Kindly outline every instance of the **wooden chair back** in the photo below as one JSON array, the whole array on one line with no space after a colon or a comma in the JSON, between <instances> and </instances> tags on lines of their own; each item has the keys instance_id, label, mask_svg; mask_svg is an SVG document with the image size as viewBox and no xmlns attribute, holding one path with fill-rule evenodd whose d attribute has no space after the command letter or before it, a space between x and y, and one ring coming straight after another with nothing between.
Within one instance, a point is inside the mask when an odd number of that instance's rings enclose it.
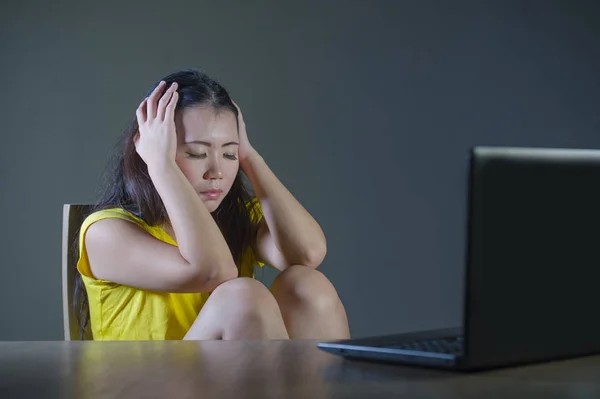
<instances>
[{"instance_id":1,"label":"wooden chair back","mask_svg":"<svg viewBox=\"0 0 600 399\"><path fill-rule=\"evenodd\" d=\"M62 245L62 294L63 310L64 338L66 341L77 340L82 340L81 331L77 316L77 312L74 309L74 286L75 276L79 273L76 267L78 256L77 240L81 224L86 216L90 213L93 205L87 205L65 204L63 208ZM89 321L83 337L84 340L93 340Z\"/></svg>"}]
</instances>

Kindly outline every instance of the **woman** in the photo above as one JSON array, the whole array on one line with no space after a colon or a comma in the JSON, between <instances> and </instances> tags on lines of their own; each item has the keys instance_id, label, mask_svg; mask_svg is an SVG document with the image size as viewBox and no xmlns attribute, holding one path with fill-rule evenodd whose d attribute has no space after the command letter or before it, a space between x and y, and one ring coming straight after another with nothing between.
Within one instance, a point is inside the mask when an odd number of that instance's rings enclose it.
<instances>
[{"instance_id":1,"label":"woman","mask_svg":"<svg viewBox=\"0 0 600 399\"><path fill-rule=\"evenodd\" d=\"M350 337L344 308L333 286L317 268L326 254L326 239L318 224L281 183L249 142L242 114L223 87L200 71L186 70L169 75L153 88L139 106L115 165L107 190L93 213L85 219L80 232L78 269L82 278L75 288L80 314L89 314L94 340L146 339L340 339ZM281 271L270 290L253 278L253 266L269 265ZM253 198L245 188L242 178L245 173L257 196Z\"/></svg>"}]
</instances>

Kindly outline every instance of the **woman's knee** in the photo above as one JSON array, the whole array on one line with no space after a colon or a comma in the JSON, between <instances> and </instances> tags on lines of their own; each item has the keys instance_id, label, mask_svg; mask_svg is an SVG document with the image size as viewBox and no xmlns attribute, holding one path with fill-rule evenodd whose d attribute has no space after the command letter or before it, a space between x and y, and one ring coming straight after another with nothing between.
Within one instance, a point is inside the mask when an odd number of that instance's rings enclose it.
<instances>
[{"instance_id":1,"label":"woman's knee","mask_svg":"<svg viewBox=\"0 0 600 399\"><path fill-rule=\"evenodd\" d=\"M225 282L220 285L211 293L211 297L222 299L226 299L227 303L246 303L249 305L258 304L267 305L273 300L272 296L266 287L260 282L251 278L243 277L239 277Z\"/></svg>"},{"instance_id":2,"label":"woman's knee","mask_svg":"<svg viewBox=\"0 0 600 399\"><path fill-rule=\"evenodd\" d=\"M324 274L313 268L300 265L295 265L289 267L278 275L274 281L271 289L278 302L282 305L299 306L307 307L326 312L337 309L341 304L338 294L334 286Z\"/></svg>"},{"instance_id":3,"label":"woman's knee","mask_svg":"<svg viewBox=\"0 0 600 399\"><path fill-rule=\"evenodd\" d=\"M284 338L288 338L279 307L276 300L266 287L260 282L250 278L236 278L223 283L212 292L211 297L214 306L220 309L220 316L225 324L223 339Z\"/></svg>"}]
</instances>

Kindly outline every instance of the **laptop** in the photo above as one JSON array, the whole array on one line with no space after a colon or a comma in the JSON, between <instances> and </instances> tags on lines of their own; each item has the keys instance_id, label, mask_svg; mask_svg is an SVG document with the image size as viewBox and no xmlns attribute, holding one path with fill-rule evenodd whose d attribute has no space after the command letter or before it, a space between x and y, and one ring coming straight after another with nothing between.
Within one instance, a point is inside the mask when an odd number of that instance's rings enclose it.
<instances>
[{"instance_id":1,"label":"laptop","mask_svg":"<svg viewBox=\"0 0 600 399\"><path fill-rule=\"evenodd\" d=\"M562 359L600 353L600 317L597 310L600 306L600 150L539 148L475 147L470 150L468 166L466 238L463 296L463 315L461 325L448 329L317 343L321 350L350 358L465 371L486 369Z\"/></svg>"}]
</instances>

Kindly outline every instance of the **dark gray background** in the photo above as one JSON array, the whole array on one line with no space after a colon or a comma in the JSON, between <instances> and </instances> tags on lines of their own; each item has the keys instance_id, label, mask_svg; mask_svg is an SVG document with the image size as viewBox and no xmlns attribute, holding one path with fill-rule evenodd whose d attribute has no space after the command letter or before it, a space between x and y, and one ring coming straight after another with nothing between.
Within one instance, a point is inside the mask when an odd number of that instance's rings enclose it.
<instances>
[{"instance_id":1,"label":"dark gray background","mask_svg":"<svg viewBox=\"0 0 600 399\"><path fill-rule=\"evenodd\" d=\"M283 182L321 223L328 237L329 254L321 268L336 285L347 309L354 337L449 326L460 322L464 234L465 155L474 144L579 147L600 147L600 8L596 1L294 1L199 1L95 2L69 1L55 2L4 2L0 11L1 71L0 209L3 213L0 258L0 340L50 340L62 338L60 265L62 204L94 201L99 178L110 151L147 89L161 77L180 68L201 67L227 87L244 112L251 140ZM274 273L266 271L262 280L271 281Z\"/></svg>"}]
</instances>

